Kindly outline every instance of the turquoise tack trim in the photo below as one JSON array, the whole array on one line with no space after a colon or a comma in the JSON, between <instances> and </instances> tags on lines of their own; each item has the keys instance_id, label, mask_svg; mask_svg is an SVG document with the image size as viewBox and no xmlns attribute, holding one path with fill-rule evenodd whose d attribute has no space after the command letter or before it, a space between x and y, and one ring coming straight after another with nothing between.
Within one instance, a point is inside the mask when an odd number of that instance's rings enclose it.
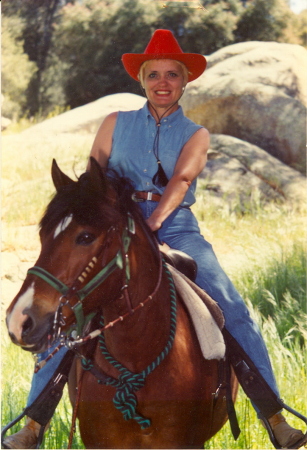
<instances>
[{"instance_id":1,"label":"turquoise tack trim","mask_svg":"<svg viewBox=\"0 0 307 450\"><path fill-rule=\"evenodd\" d=\"M130 371L125 367L110 354L106 347L104 335L102 333L99 337L99 342L101 351L107 361L111 363L120 373L118 380L112 377L108 377L105 384L115 387L116 391L113 400L114 406L122 413L125 420L133 419L139 424L142 429L148 428L151 424L150 419L145 418L137 412L137 401L136 392L144 386L146 381L146 377L158 367L166 357L171 349L173 344L176 332L177 316L177 306L175 289L173 279L165 263L163 262L164 269L168 277L169 284L171 317L170 320L170 333L168 341L164 349L156 359L140 373L134 373ZM84 370L89 370L91 366L91 361L85 361L82 362ZM104 320L101 316L100 326L104 327Z\"/></svg>"}]
</instances>

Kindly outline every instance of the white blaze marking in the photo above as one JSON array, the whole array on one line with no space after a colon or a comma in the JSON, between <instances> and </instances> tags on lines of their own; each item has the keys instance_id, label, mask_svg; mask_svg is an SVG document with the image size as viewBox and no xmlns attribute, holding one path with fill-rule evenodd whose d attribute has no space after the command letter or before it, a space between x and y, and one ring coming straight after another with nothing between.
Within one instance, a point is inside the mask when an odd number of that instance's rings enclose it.
<instances>
[{"instance_id":1,"label":"white blaze marking","mask_svg":"<svg viewBox=\"0 0 307 450\"><path fill-rule=\"evenodd\" d=\"M28 317L26 314L23 314L24 309L32 306L34 298L34 281L29 288L20 296L8 318L8 328L9 332L14 334L18 341L21 341L22 327L24 323Z\"/></svg>"},{"instance_id":2,"label":"white blaze marking","mask_svg":"<svg viewBox=\"0 0 307 450\"><path fill-rule=\"evenodd\" d=\"M68 227L72 220L72 215L68 215L70 216L65 217L59 224L56 228L54 234L54 239L62 232Z\"/></svg>"}]
</instances>

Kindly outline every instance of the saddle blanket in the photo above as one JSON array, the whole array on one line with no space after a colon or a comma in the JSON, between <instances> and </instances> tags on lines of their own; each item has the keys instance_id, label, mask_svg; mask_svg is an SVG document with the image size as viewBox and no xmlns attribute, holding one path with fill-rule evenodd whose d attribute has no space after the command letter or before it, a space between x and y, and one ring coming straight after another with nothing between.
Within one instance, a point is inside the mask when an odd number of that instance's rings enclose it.
<instances>
[{"instance_id":1,"label":"saddle blanket","mask_svg":"<svg viewBox=\"0 0 307 450\"><path fill-rule=\"evenodd\" d=\"M221 330L224 325L224 318L222 312L216 302L204 291L184 275L172 266L168 264L168 268L171 273L178 293L184 302L188 310L194 326L204 358L208 360L213 359L222 359L225 355L225 342Z\"/></svg>"}]
</instances>

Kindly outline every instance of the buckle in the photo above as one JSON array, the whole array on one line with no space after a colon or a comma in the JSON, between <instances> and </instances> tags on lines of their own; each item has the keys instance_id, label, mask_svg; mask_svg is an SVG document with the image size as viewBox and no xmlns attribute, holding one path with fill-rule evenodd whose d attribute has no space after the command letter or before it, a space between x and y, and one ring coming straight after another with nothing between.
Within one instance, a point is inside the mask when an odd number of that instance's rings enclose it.
<instances>
[{"instance_id":1,"label":"buckle","mask_svg":"<svg viewBox=\"0 0 307 450\"><path fill-rule=\"evenodd\" d=\"M133 201L138 202L136 203L141 202L145 202L146 200L141 198L137 198L136 196L136 192L134 192L131 197Z\"/></svg>"}]
</instances>

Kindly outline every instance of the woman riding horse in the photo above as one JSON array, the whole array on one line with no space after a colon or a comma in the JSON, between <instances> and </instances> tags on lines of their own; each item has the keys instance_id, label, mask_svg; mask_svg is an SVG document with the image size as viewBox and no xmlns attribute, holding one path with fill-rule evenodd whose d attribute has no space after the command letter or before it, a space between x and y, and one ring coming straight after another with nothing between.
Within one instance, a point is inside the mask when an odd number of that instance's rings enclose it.
<instances>
[{"instance_id":1,"label":"woman riding horse","mask_svg":"<svg viewBox=\"0 0 307 450\"><path fill-rule=\"evenodd\" d=\"M186 84L198 78L206 69L206 60L202 55L184 53L171 32L167 30L156 30L143 54L124 54L122 59L125 69L134 80L139 81L147 97L147 103L139 111L115 112L105 118L96 136L91 153L103 168L113 169L120 175L132 180L135 190L134 195L151 230L157 233L158 239L172 248L185 252L197 262L196 284L206 291L219 305L225 317L226 336L233 354L233 362L239 380L257 412L264 422L278 448L299 448L306 440L306 435L290 426L280 412L283 406L278 390L265 344L257 326L251 317L244 302L220 266L210 245L200 233L198 224L190 208L195 201L196 180L206 164L209 141L209 131L185 117L178 102L184 92ZM27 426L5 441L7 448L28 448L36 442L38 426L29 417ZM44 387L65 352L63 348L47 369L42 370L38 381L34 379L30 403ZM254 382L246 383L246 375Z\"/></svg>"}]
</instances>

